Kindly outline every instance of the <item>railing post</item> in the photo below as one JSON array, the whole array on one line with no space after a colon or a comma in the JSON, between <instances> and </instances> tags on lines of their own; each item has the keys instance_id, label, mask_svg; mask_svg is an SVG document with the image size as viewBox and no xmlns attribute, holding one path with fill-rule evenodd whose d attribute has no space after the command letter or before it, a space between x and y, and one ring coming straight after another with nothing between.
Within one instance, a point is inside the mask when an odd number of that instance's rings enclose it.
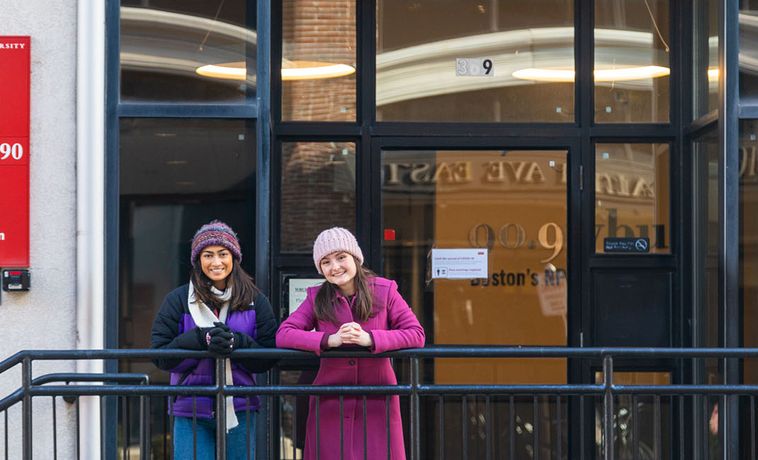
<instances>
[{"instance_id":1,"label":"railing post","mask_svg":"<svg viewBox=\"0 0 758 460\"><path fill-rule=\"evenodd\" d=\"M226 459L226 406L224 386L225 386L226 370L225 371L226 361L224 357L218 357L216 360L216 423L216 459L221 460Z\"/></svg>"},{"instance_id":2,"label":"railing post","mask_svg":"<svg viewBox=\"0 0 758 460\"><path fill-rule=\"evenodd\" d=\"M23 447L22 458L25 460L31 459L33 446L32 439L32 408L31 385L32 380L31 361L30 357L24 357L22 363L22 374L23 396L22 404L23 408L22 421L22 429Z\"/></svg>"},{"instance_id":3,"label":"railing post","mask_svg":"<svg viewBox=\"0 0 758 460\"><path fill-rule=\"evenodd\" d=\"M150 433L151 433L150 426L150 403L149 396L144 395L140 397L140 460L148 460L151 458L150 451L151 444ZM149 380L144 383L149 386Z\"/></svg>"},{"instance_id":4,"label":"railing post","mask_svg":"<svg viewBox=\"0 0 758 460\"><path fill-rule=\"evenodd\" d=\"M410 444L411 448L410 455L411 460L420 460L420 404L418 391L419 381L419 360L418 356L413 356L410 361L410 378L411 382L410 405Z\"/></svg>"},{"instance_id":5,"label":"railing post","mask_svg":"<svg viewBox=\"0 0 758 460\"><path fill-rule=\"evenodd\" d=\"M603 407L604 411L603 420L603 447L604 453L603 458L606 460L614 460L614 440L613 442L614 430L613 421L614 407L613 394L611 389L613 384L613 359L611 355L605 355L603 358L603 374L604 380L603 384L604 388L603 393Z\"/></svg>"}]
</instances>

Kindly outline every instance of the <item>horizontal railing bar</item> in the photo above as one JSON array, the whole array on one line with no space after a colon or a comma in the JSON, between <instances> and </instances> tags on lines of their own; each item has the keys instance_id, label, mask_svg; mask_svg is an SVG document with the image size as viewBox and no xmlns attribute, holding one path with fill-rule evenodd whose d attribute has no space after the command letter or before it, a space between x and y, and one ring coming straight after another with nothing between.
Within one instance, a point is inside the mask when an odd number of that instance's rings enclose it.
<instances>
[{"instance_id":1,"label":"horizontal railing bar","mask_svg":"<svg viewBox=\"0 0 758 460\"><path fill-rule=\"evenodd\" d=\"M523 347L431 346L433 347L400 350L378 354L360 350L344 351L329 351L321 354L321 358L365 357L430 358L562 358L601 358L609 355L620 359L631 358L758 358L758 348L579 348L557 347ZM201 358L216 357L208 352L177 349L104 349L100 350L28 350L20 352L0 364L0 372L18 363L22 359L27 357L33 360L59 360L114 359L125 358L136 359L179 358ZM314 357L313 353L294 350L270 348L241 350L234 351L231 356L239 358L298 359L305 357Z\"/></svg>"},{"instance_id":2,"label":"horizontal railing bar","mask_svg":"<svg viewBox=\"0 0 758 460\"><path fill-rule=\"evenodd\" d=\"M374 395L384 395L391 394L406 395L411 393L412 389L410 385L346 386L279 385L277 386L225 386L220 393L229 396L272 395L336 395L341 394ZM219 390L214 386L201 386L143 385L91 386L75 385L55 386L50 385L42 387L34 387L31 391L33 395L65 395L80 394L95 395L99 394L106 395L121 394L133 396L144 395L215 395ZM430 385L421 385L417 387L417 393L426 395L449 394L462 394L531 393L538 392L542 394L600 394L603 390L603 385Z\"/></svg>"},{"instance_id":3,"label":"horizontal railing bar","mask_svg":"<svg viewBox=\"0 0 758 460\"><path fill-rule=\"evenodd\" d=\"M668 384L666 385L611 385L611 391L616 394L639 394L662 395L758 395L758 385L746 385L742 384L736 385L687 385Z\"/></svg>"},{"instance_id":4,"label":"horizontal railing bar","mask_svg":"<svg viewBox=\"0 0 758 460\"><path fill-rule=\"evenodd\" d=\"M84 385L39 387L39 385L55 381L100 382L148 382L146 374L118 374L114 373L92 374L57 373L44 375L33 380L30 394L35 395L163 395L168 396L225 394L229 395L346 394L406 395L411 391L411 386L323 386L231 387L221 386L189 387L165 385L151 386L108 385L88 386ZM428 358L442 357L463 358L489 357L500 358L570 358L574 357L591 358L614 356L622 358L661 357L687 358L710 357L758 357L758 348L744 349L703 348L697 349L665 348L607 348L438 346L419 349L402 350L378 355L357 351L330 352L322 354L320 358L359 357L378 357L382 356ZM758 395L758 386L736 385L687 385L645 386L616 385L609 388L599 385L421 385L415 387L418 394L427 395L458 394L528 394L579 395L598 394L605 389L617 394L703 394L733 394ZM151 359L166 357L208 358L214 356L207 352L184 350L108 349L104 350L28 350L17 353L0 364L7 368L21 360L146 358ZM235 357L292 358L313 357L311 353L292 350L272 349L254 349L234 352ZM0 401L0 409L17 403L23 393L20 389Z\"/></svg>"},{"instance_id":5,"label":"horizontal railing bar","mask_svg":"<svg viewBox=\"0 0 758 460\"><path fill-rule=\"evenodd\" d=\"M397 385L333 386L309 385L292 385L288 386L280 385L275 386L264 386L244 387L240 386L226 387L225 394L231 396L266 395L380 395L407 395L411 393L412 389L411 385Z\"/></svg>"},{"instance_id":6,"label":"horizontal railing bar","mask_svg":"<svg viewBox=\"0 0 758 460\"><path fill-rule=\"evenodd\" d=\"M410 385L344 386L316 386L306 385L274 386L225 386L220 389L215 386L136 385L49 385L45 386L35 386L30 389L31 396L57 396L78 395L83 396L106 395L147 396L185 396L196 395L211 396L222 394L227 396L306 395L409 395L414 388ZM500 394L517 395L543 394L548 395L600 395L606 389L603 384L534 385L442 385L426 384L417 386L414 390L421 395L496 395ZM703 395L722 395L727 394L758 395L758 385L612 385L609 390L614 394ZM17 396L21 390L8 397Z\"/></svg>"},{"instance_id":7,"label":"horizontal railing bar","mask_svg":"<svg viewBox=\"0 0 758 460\"><path fill-rule=\"evenodd\" d=\"M32 396L107 396L111 395L136 396L213 396L219 393L218 388L214 386L196 386L146 385L47 385L45 386L33 386L29 391Z\"/></svg>"},{"instance_id":8,"label":"horizontal railing bar","mask_svg":"<svg viewBox=\"0 0 758 460\"><path fill-rule=\"evenodd\" d=\"M525 394L548 394L557 395L562 394L585 395L594 394L599 395L607 388L602 384L535 385L524 384L520 385L419 385L417 392L434 395L439 394L452 395ZM758 395L758 385L693 385L613 385L609 387L611 393L618 394L680 395Z\"/></svg>"},{"instance_id":9,"label":"horizontal railing bar","mask_svg":"<svg viewBox=\"0 0 758 460\"><path fill-rule=\"evenodd\" d=\"M336 357L388 357L411 358L415 357L424 358L478 358L482 357L503 358L522 358L526 357L537 358L600 358L609 355L622 359L647 357L651 358L703 358L712 357L721 358L758 357L758 348L626 348L622 347L606 348L533 347L514 347L506 346L498 347L458 346L430 346L430 347L400 350L379 354L373 354L366 351L329 351L321 354L321 358ZM234 355L255 357L258 353L270 354L269 357L276 357L277 353L284 350L272 349L236 350ZM306 352L294 352L298 355L281 355L280 358L297 358L302 357L302 353L313 356Z\"/></svg>"},{"instance_id":10,"label":"horizontal railing bar","mask_svg":"<svg viewBox=\"0 0 758 460\"><path fill-rule=\"evenodd\" d=\"M70 382L85 381L89 382L98 381L106 382L133 381L149 383L149 378L148 374L128 373L119 374L117 373L53 373L40 376L32 380L32 385L42 385L47 383L63 381ZM0 400L0 411L3 411L17 403L23 398L23 388L19 388L10 395ZM74 386L74 391L66 395L78 395Z\"/></svg>"},{"instance_id":11,"label":"horizontal railing bar","mask_svg":"<svg viewBox=\"0 0 758 460\"><path fill-rule=\"evenodd\" d=\"M431 384L418 386L417 392L424 395L498 395L502 394L513 395L530 395L534 394L553 395L601 395L604 389L604 385L586 384L546 385L530 385L526 384L508 385L435 385Z\"/></svg>"},{"instance_id":12,"label":"horizontal railing bar","mask_svg":"<svg viewBox=\"0 0 758 460\"><path fill-rule=\"evenodd\" d=\"M31 387L30 392L31 396L53 396L76 395L88 396L105 395L145 396L190 396L194 395L213 396L220 393L227 396L296 395L336 395L341 394L350 395L406 395L411 393L411 387L407 385L386 386L309 386L305 385L293 386L225 386L221 392L216 386L139 385L48 385Z\"/></svg>"},{"instance_id":13,"label":"horizontal railing bar","mask_svg":"<svg viewBox=\"0 0 758 460\"><path fill-rule=\"evenodd\" d=\"M31 396L98 396L117 395L134 397L139 396L214 396L219 393L228 396L306 395L393 395L406 396L411 394L412 390L410 386L389 386L367 387L363 386L347 387L306 386L292 387L228 387L220 393L215 387L191 386L187 387L167 386L78 386L53 386L35 387L30 390ZM572 395L601 395L602 387L588 385L584 389L577 386L562 388L529 387L528 385L507 385L497 388L490 388L485 391L475 386L467 389L461 386L451 387L430 385L417 388L417 393L422 396L466 394L521 395L531 394Z\"/></svg>"},{"instance_id":14,"label":"horizontal railing bar","mask_svg":"<svg viewBox=\"0 0 758 460\"><path fill-rule=\"evenodd\" d=\"M32 385L40 385L52 382L93 382L97 381L108 382L142 382L149 383L149 377L147 374L133 373L77 373L53 373L40 376L32 380Z\"/></svg>"}]
</instances>

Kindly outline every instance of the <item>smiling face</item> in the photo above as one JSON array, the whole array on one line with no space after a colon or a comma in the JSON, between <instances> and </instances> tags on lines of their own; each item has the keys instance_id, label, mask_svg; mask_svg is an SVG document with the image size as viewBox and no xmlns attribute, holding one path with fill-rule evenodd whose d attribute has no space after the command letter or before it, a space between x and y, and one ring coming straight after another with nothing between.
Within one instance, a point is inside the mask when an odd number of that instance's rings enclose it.
<instances>
[{"instance_id":1,"label":"smiling face","mask_svg":"<svg viewBox=\"0 0 758 460\"><path fill-rule=\"evenodd\" d=\"M354 294L355 290L354 279L358 269L354 258L350 253L344 252L336 252L323 257L320 262L320 268L327 281L337 286L344 295L348 296Z\"/></svg>"},{"instance_id":2,"label":"smiling face","mask_svg":"<svg viewBox=\"0 0 758 460\"><path fill-rule=\"evenodd\" d=\"M216 288L220 290L224 290L226 286L226 279L231 274L233 267L233 257L230 251L226 248L222 246L208 246L202 250L199 256L202 271L213 283Z\"/></svg>"}]
</instances>

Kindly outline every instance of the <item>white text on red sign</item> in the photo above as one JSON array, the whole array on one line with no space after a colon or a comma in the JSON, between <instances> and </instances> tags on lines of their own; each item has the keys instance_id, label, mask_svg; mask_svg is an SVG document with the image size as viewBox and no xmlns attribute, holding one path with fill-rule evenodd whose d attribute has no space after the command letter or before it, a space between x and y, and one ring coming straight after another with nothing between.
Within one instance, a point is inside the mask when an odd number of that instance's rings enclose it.
<instances>
[{"instance_id":1,"label":"white text on red sign","mask_svg":"<svg viewBox=\"0 0 758 460\"><path fill-rule=\"evenodd\" d=\"M0 161L7 160L22 160L24 153L23 145L19 143L0 143Z\"/></svg>"}]
</instances>

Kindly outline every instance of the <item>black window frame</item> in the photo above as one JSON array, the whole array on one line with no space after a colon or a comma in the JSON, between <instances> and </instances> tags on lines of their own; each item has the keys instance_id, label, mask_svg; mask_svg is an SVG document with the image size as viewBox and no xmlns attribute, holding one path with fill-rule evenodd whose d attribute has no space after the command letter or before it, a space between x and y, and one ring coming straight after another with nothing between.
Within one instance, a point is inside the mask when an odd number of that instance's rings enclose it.
<instances>
[{"instance_id":1,"label":"black window frame","mask_svg":"<svg viewBox=\"0 0 758 460\"><path fill-rule=\"evenodd\" d=\"M255 27L258 38L255 54L257 80L255 97L248 94L243 101L231 103L212 103L120 102L120 0L105 0L105 79L106 83L105 98L105 253L104 348L119 348L119 236L120 230L119 213L119 125L122 118L183 118L206 119L239 119L256 125L256 166L257 174L254 224L255 246L254 275L258 286L265 292L269 292L269 277L270 195L269 148L271 141L271 133L268 127L270 99L271 0L245 0L248 12L252 12L248 26ZM118 407L115 399L104 398L103 413L105 427L102 431L102 451L107 458L115 458L117 453L117 441ZM105 372L118 371L118 362L106 361ZM256 434L260 441L265 434L266 424L261 424ZM246 56L246 61L251 62L253 50L251 48Z\"/></svg>"},{"instance_id":2,"label":"black window frame","mask_svg":"<svg viewBox=\"0 0 758 460\"><path fill-rule=\"evenodd\" d=\"M376 153L382 148L408 148L419 146L434 149L501 147L522 145L548 148L562 143L571 148L570 161L577 161L584 181L574 181L569 191L570 212L579 212L568 238L576 248L569 263L579 267L582 283L573 283L574 295L582 306L580 330L588 331L591 326L591 270L599 268L647 268L673 272L672 344L682 344L683 290L683 250L689 245L685 231L682 187L689 183L680 172L686 169L683 146L685 121L691 112L691 91L690 70L687 26L691 21L686 2L671 0L669 10L671 55L670 60L669 121L665 123L595 123L594 118L594 85L592 80L594 60L594 1L574 0L576 82L574 86L575 120L569 123L466 123L376 122L375 40L377 0L356 0L356 36L358 69L356 80L357 116L355 122L282 121L280 109L282 93L280 80L271 79L273 139L276 146L282 142L348 140L355 142L357 155L356 182L358 188L369 192L358 191L356 215L357 236L367 253L367 265L376 268L381 267L381 212L380 156ZM670 254L642 255L594 254L594 144L606 142L665 143L670 144ZM312 271L312 262L308 254L282 254L277 239L281 226L277 216L272 216L272 273ZM278 3L272 10L272 74L277 75L282 54L282 6ZM639 364L641 370L653 367L671 372L673 382L682 381L681 369L655 360ZM569 369L569 382L592 379L591 365ZM275 147L272 158L274 195L278 190L281 157L279 148ZM576 333L567 336L568 346L589 346L588 337ZM578 182L584 182L580 192Z\"/></svg>"}]
</instances>

